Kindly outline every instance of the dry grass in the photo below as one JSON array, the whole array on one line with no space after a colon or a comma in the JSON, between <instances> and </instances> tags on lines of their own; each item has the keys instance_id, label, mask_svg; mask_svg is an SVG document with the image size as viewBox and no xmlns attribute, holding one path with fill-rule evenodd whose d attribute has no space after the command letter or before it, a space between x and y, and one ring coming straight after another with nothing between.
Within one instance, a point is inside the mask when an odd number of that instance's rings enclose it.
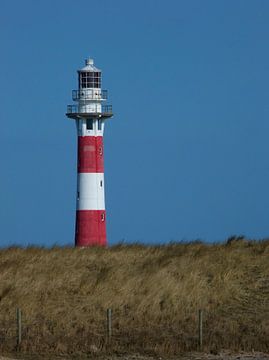
<instances>
[{"instance_id":1,"label":"dry grass","mask_svg":"<svg viewBox=\"0 0 269 360\"><path fill-rule=\"evenodd\" d=\"M23 340L20 351L32 353L82 354L94 354L134 352L172 355L184 351L197 350L197 309L204 309L204 350L216 352L223 348L234 351L243 350L269 351L269 240L258 242L234 239L227 244L206 245L202 243L174 244L163 246L119 245L107 249L99 248L78 249L70 248L60 248L44 249L32 247L26 248L9 248L0 251L0 350L11 351L15 348L15 307L21 307L23 314ZM113 308L113 338L110 346L106 341L106 308Z\"/></svg>"}]
</instances>

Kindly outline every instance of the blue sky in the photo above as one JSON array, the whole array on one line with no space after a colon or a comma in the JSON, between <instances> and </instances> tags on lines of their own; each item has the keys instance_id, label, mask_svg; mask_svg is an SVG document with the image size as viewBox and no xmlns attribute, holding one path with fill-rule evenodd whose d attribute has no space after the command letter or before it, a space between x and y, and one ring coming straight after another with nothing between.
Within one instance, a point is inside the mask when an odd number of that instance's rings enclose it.
<instances>
[{"instance_id":1,"label":"blue sky","mask_svg":"<svg viewBox=\"0 0 269 360\"><path fill-rule=\"evenodd\" d=\"M201 239L208 241L222 241L232 234L241 234L258 239L268 236L269 180L269 121L269 85L269 2L265 0L186 1L174 0L101 1L39 0L1 0L0 20L1 59L0 156L0 210L1 246L14 244L61 245L73 244L74 235L76 180L76 139L75 124L65 117L66 105L71 103L71 90L77 87L76 70L83 66L85 57L92 56L97 66L103 70L103 88L108 89L115 116L107 122L105 132L105 164L107 229L109 243L142 241L148 243Z\"/></svg>"}]
</instances>

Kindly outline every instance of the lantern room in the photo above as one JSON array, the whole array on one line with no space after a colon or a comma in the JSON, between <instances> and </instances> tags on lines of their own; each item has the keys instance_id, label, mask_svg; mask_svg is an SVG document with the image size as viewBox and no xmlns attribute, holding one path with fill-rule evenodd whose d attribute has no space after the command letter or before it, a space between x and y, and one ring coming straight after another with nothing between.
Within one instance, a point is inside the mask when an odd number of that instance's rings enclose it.
<instances>
[{"instance_id":1,"label":"lantern room","mask_svg":"<svg viewBox=\"0 0 269 360\"><path fill-rule=\"evenodd\" d=\"M94 66L94 63L92 59L87 59L85 62L85 67L78 71L78 79L79 89L92 89L101 88L101 70L100 70Z\"/></svg>"}]
</instances>

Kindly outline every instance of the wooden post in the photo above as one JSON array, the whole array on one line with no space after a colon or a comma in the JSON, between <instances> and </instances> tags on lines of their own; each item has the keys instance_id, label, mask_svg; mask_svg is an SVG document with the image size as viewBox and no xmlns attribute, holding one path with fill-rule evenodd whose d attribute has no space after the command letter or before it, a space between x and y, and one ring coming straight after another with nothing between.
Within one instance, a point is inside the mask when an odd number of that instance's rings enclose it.
<instances>
[{"instance_id":1,"label":"wooden post","mask_svg":"<svg viewBox=\"0 0 269 360\"><path fill-rule=\"evenodd\" d=\"M202 351L203 345L203 310L200 309L199 312L199 323L198 334L199 346L199 350Z\"/></svg>"},{"instance_id":2,"label":"wooden post","mask_svg":"<svg viewBox=\"0 0 269 360\"><path fill-rule=\"evenodd\" d=\"M19 308L17 308L16 311L17 328L17 347L19 347L21 343L22 339L22 316L21 309Z\"/></svg>"},{"instance_id":3,"label":"wooden post","mask_svg":"<svg viewBox=\"0 0 269 360\"><path fill-rule=\"evenodd\" d=\"M112 310L113 309L109 308L107 310L107 338L109 344L111 342L112 330Z\"/></svg>"}]
</instances>

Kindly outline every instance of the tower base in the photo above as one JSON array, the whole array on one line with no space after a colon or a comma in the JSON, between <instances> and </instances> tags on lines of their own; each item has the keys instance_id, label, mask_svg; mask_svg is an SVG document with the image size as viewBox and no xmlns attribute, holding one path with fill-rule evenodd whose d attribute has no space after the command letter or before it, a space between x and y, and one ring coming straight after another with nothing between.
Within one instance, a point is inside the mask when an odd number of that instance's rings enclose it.
<instances>
[{"instance_id":1,"label":"tower base","mask_svg":"<svg viewBox=\"0 0 269 360\"><path fill-rule=\"evenodd\" d=\"M106 237L105 210L77 210L76 215L76 223L75 242L75 246L87 247L92 246L106 246L107 242Z\"/></svg>"}]
</instances>

